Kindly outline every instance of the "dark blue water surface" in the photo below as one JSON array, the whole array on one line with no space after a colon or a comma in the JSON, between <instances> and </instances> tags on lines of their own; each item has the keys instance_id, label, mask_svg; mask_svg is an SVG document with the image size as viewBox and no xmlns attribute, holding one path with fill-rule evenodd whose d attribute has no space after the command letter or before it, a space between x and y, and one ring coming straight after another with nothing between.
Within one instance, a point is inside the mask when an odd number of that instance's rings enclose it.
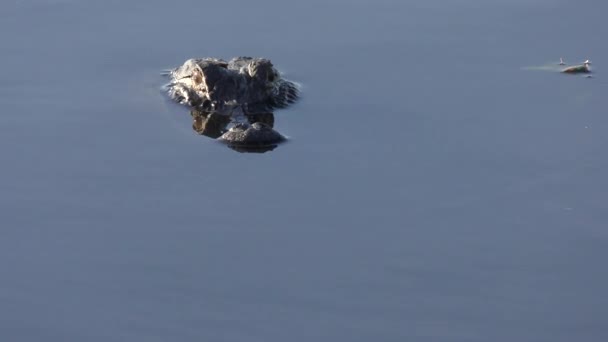
<instances>
[{"instance_id":1,"label":"dark blue water surface","mask_svg":"<svg viewBox=\"0 0 608 342\"><path fill-rule=\"evenodd\" d=\"M512 0L245 1L3 0L0 4L0 160L0 341L232 341L239 342L332 341L499 341L602 342L608 340L608 160L605 153L608 142L608 76L601 71L608 62L606 1ZM303 100L289 109L276 112L276 129L290 137L289 143L265 154L241 154L193 131L187 108L169 103L159 89L167 81L159 73L193 57L267 56L290 79L303 84ZM596 72L592 79L550 71L561 56L569 63L591 58Z\"/></svg>"}]
</instances>

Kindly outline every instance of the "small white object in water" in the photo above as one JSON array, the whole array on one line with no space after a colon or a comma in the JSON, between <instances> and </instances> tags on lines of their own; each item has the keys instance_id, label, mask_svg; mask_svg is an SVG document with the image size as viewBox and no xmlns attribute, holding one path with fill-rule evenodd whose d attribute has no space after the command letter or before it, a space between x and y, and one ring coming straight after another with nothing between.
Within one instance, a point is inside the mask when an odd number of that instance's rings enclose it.
<instances>
[{"instance_id":1,"label":"small white object in water","mask_svg":"<svg viewBox=\"0 0 608 342\"><path fill-rule=\"evenodd\" d=\"M565 63L561 57L560 56L560 60L559 65L565 65Z\"/></svg>"},{"instance_id":2,"label":"small white object in water","mask_svg":"<svg viewBox=\"0 0 608 342\"><path fill-rule=\"evenodd\" d=\"M584 61L583 64L584 65L588 65L592 64L590 60L589 61L588 59Z\"/></svg>"}]
</instances>

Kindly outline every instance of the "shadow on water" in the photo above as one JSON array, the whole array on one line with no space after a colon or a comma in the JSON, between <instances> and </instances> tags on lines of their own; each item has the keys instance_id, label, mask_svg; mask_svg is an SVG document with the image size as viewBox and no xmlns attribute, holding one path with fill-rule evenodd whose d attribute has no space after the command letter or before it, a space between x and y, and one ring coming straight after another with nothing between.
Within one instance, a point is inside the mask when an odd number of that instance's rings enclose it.
<instances>
[{"instance_id":1,"label":"shadow on water","mask_svg":"<svg viewBox=\"0 0 608 342\"><path fill-rule=\"evenodd\" d=\"M190 112L193 121L192 128L197 133L219 141L225 144L230 148L238 152L245 153L262 153L274 150L278 145L286 140L283 136L273 130L275 118L272 112L249 114L244 114L247 124L239 123L229 115L220 112L212 111L206 111L192 108ZM265 135L260 139L260 133L256 133L256 139L248 139L247 135L237 141L224 138L240 127L244 128L245 133L250 127L256 123L261 125L270 133Z\"/></svg>"}]
</instances>

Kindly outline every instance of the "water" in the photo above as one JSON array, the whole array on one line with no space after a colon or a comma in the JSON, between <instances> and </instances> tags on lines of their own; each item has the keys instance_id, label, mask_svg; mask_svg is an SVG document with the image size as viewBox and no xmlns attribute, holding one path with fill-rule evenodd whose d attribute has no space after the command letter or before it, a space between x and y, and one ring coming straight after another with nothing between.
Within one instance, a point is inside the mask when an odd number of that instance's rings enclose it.
<instances>
[{"instance_id":1,"label":"water","mask_svg":"<svg viewBox=\"0 0 608 342\"><path fill-rule=\"evenodd\" d=\"M0 155L3 163L0 184L0 339L10 341L605 341L608 337L608 276L603 265L608 256L606 160L603 153L608 141L607 80L601 69L607 59L605 1L408 1L241 1L205 3L191 0L159 1L18 0L0 2L1 77L0 82ZM187 109L168 103L159 90L164 81L159 72L192 57L261 56L271 58L287 77L303 84L303 100L289 109L276 112L276 129L290 137L290 142L266 154L241 154L193 132ZM569 63L591 58L597 71L593 80L530 68L558 62L561 56Z\"/></svg>"}]
</instances>

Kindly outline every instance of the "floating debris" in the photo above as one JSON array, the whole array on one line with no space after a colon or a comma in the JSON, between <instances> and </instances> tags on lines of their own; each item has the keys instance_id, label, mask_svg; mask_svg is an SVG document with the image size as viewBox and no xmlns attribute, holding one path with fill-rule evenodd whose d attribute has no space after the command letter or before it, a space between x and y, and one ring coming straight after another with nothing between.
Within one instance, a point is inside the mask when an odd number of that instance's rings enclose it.
<instances>
[{"instance_id":1,"label":"floating debris","mask_svg":"<svg viewBox=\"0 0 608 342\"><path fill-rule=\"evenodd\" d=\"M577 74L580 73L590 73L592 69L588 66L592 63L588 60L587 60L582 64L569 67L562 70L563 73Z\"/></svg>"}]
</instances>

